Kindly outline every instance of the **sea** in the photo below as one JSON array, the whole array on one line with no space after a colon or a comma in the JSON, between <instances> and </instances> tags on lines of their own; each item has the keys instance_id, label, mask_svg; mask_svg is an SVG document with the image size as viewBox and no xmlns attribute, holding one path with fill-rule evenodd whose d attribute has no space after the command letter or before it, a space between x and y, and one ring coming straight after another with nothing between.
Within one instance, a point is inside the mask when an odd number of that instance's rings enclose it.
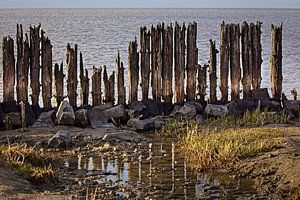
<instances>
[{"instance_id":1,"label":"sea","mask_svg":"<svg viewBox=\"0 0 300 200\"><path fill-rule=\"evenodd\" d=\"M85 66L91 76L93 66L97 67L106 65L109 75L115 68L115 60L118 50L120 51L121 59L124 63L125 68L127 69L128 50L128 43L136 38L139 42L139 31L141 26L147 26L150 30L150 26L162 22L166 24L178 22L187 24L194 21L198 23L197 44L199 51L198 61L201 65L207 63L209 59L209 39L215 40L217 48L219 48L220 28L220 24L224 21L227 23L243 23L243 21L251 22L262 21L262 45L263 49L262 53L263 57L262 72L262 87L266 87L270 89L270 73L269 66L271 43L271 24L278 25L283 22L283 92L290 98L290 90L295 88L300 92L300 9L200 9L196 8L184 9L112 9L92 9L0 9L0 36L5 36L9 35L16 39L16 24L23 24L23 32L29 32L29 25L35 25L42 24L42 29L46 32L46 36L50 39L53 46L53 62L58 63L65 62L66 58L65 56L67 43L78 45L78 51L82 52ZM0 101L2 98L2 51L0 54ZM126 75L126 86L128 89L127 79ZM220 96L220 90L218 89L218 96ZM0 45L2 48L2 39Z\"/></svg>"}]
</instances>

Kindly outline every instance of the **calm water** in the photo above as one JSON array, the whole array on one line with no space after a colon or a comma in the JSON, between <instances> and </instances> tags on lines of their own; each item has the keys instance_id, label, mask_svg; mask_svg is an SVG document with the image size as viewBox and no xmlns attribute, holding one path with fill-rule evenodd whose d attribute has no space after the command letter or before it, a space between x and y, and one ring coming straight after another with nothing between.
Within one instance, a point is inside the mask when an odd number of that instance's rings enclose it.
<instances>
[{"instance_id":1,"label":"calm water","mask_svg":"<svg viewBox=\"0 0 300 200\"><path fill-rule=\"evenodd\" d=\"M269 67L270 45L271 41L270 36L271 23L278 24L283 22L284 26L283 33L283 46L284 92L289 95L291 89L295 87L300 90L300 82L299 78L300 74L300 47L299 43L300 39L300 10L274 9L31 9L9 10L2 9L0 13L0 36L12 35L15 39L16 29L16 23L22 23L24 30L28 30L31 24L37 25L41 23L44 30L51 40L53 45L53 58L54 62L58 62L65 61L65 53L67 43L78 43L79 49L83 54L86 67L91 71L93 65L107 65L109 73L115 69L115 63L116 50L120 50L122 60L127 67L127 50L129 41L139 36L139 27L146 25L156 24L157 22L174 23L175 21L188 23L194 21L198 22L198 32L199 64L207 63L209 56L209 39L216 40L217 46L219 46L219 36L220 24L223 20L228 23L241 23L244 21L252 22L263 21L262 32L263 57L262 76L263 78L262 87L269 87ZM2 53L0 54L0 60L2 60Z\"/></svg>"}]
</instances>

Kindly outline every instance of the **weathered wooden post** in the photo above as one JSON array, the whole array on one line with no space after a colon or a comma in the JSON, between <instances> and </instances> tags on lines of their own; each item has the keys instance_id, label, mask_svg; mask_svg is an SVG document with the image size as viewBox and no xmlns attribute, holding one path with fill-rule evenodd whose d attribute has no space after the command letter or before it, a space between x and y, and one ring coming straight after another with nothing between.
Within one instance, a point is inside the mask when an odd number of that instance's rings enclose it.
<instances>
[{"instance_id":1,"label":"weathered wooden post","mask_svg":"<svg viewBox=\"0 0 300 200\"><path fill-rule=\"evenodd\" d=\"M142 94L142 98L143 100L148 99L149 92L150 70L150 32L149 30L148 32L146 27L141 27L140 30L140 58L141 76L141 80Z\"/></svg>"},{"instance_id":2,"label":"weathered wooden post","mask_svg":"<svg viewBox=\"0 0 300 200\"><path fill-rule=\"evenodd\" d=\"M161 83L162 67L162 39L161 35L162 29L161 24L158 24L155 29L153 25L151 28L151 81L152 93L153 99L159 102L161 101L162 91Z\"/></svg>"},{"instance_id":3,"label":"weathered wooden post","mask_svg":"<svg viewBox=\"0 0 300 200\"><path fill-rule=\"evenodd\" d=\"M112 102L114 103L115 99L114 98L114 86L115 78L115 74L114 70L112 74L109 78L108 76L105 64L103 67L104 69L103 75L104 89L104 101L105 103Z\"/></svg>"},{"instance_id":4,"label":"weathered wooden post","mask_svg":"<svg viewBox=\"0 0 300 200\"><path fill-rule=\"evenodd\" d=\"M102 98L101 85L102 69L101 67L97 68L94 65L93 69L92 82L92 104L93 106L97 106L102 104Z\"/></svg>"},{"instance_id":5,"label":"weathered wooden post","mask_svg":"<svg viewBox=\"0 0 300 200\"><path fill-rule=\"evenodd\" d=\"M42 43L41 41L42 56L41 58L42 62L42 93L44 108L48 109L52 108L51 102L52 94L52 65L53 67L52 58L52 46L50 40L44 36L44 33L42 29L41 34Z\"/></svg>"},{"instance_id":6,"label":"weathered wooden post","mask_svg":"<svg viewBox=\"0 0 300 200\"><path fill-rule=\"evenodd\" d=\"M176 102L183 102L185 98L184 88L185 70L185 48L186 50L185 41L185 34L186 28L184 23L182 27L176 22L175 24L174 43L174 51L175 49L174 55L175 69L174 73L175 79L175 86Z\"/></svg>"},{"instance_id":7,"label":"weathered wooden post","mask_svg":"<svg viewBox=\"0 0 300 200\"><path fill-rule=\"evenodd\" d=\"M220 84L221 98L221 102L224 103L228 102L228 87L229 69L229 65L230 45L230 26L223 21L222 25L221 23L220 40Z\"/></svg>"},{"instance_id":8,"label":"weathered wooden post","mask_svg":"<svg viewBox=\"0 0 300 200\"><path fill-rule=\"evenodd\" d=\"M198 63L197 57L198 59L197 39L197 24L198 23L194 22L188 25L187 34L187 68L186 66L187 72L187 90L186 88L187 96L187 100L194 100L196 95L196 67Z\"/></svg>"},{"instance_id":9,"label":"weathered wooden post","mask_svg":"<svg viewBox=\"0 0 300 200\"><path fill-rule=\"evenodd\" d=\"M279 26L274 26L272 23L271 30L271 38L272 44L271 49L270 62L271 82L271 89L273 98L279 98L281 97L282 89L282 82L283 78L282 73L282 28L282 24Z\"/></svg>"},{"instance_id":10,"label":"weathered wooden post","mask_svg":"<svg viewBox=\"0 0 300 200\"><path fill-rule=\"evenodd\" d=\"M80 83L81 89L80 93L81 101L81 105L84 106L88 105L89 93L89 80L88 73L87 69L84 69L83 63L83 59L81 51L80 53Z\"/></svg>"},{"instance_id":11,"label":"weathered wooden post","mask_svg":"<svg viewBox=\"0 0 300 200\"><path fill-rule=\"evenodd\" d=\"M137 47L138 45L136 39L134 40L136 41L132 41L129 43L128 52L128 67L129 93L129 103L133 102L138 100L138 92L139 74L139 64L138 66L139 60L139 55L137 51Z\"/></svg>"},{"instance_id":12,"label":"weathered wooden post","mask_svg":"<svg viewBox=\"0 0 300 200\"><path fill-rule=\"evenodd\" d=\"M58 108L60 104L63 101L64 97L64 89L63 91L64 85L64 79L65 75L63 73L63 61L60 66L56 63L54 67L54 72L55 90L55 94L57 105Z\"/></svg>"},{"instance_id":13,"label":"weathered wooden post","mask_svg":"<svg viewBox=\"0 0 300 200\"><path fill-rule=\"evenodd\" d=\"M16 88L17 94L17 101L19 102L23 101L24 103L29 101L28 100L28 80L29 62L29 58L30 54L29 49L29 43L27 33L25 36L25 42L23 39L23 34L22 25L17 24L17 63L16 67L17 73L17 84Z\"/></svg>"},{"instance_id":14,"label":"weathered wooden post","mask_svg":"<svg viewBox=\"0 0 300 200\"><path fill-rule=\"evenodd\" d=\"M210 56L209 71L210 89L210 97L209 102L212 104L216 103L217 99L216 91L217 85L217 73L216 75L217 69L216 70L217 64L217 55L218 51L216 48L215 41L212 41L210 38Z\"/></svg>"},{"instance_id":15,"label":"weathered wooden post","mask_svg":"<svg viewBox=\"0 0 300 200\"><path fill-rule=\"evenodd\" d=\"M40 47L40 39L41 41L40 34L41 24L40 24L36 27L30 27L30 81L30 85L32 92L31 96L32 104L34 105L39 103L40 87Z\"/></svg>"},{"instance_id":16,"label":"weathered wooden post","mask_svg":"<svg viewBox=\"0 0 300 200\"><path fill-rule=\"evenodd\" d=\"M77 45L76 43L74 48L69 47L71 46L70 45L69 43L67 46L67 52L66 56L67 58L66 62L67 68L67 87L69 102L71 106L76 107L77 107L76 99L77 99L77 57Z\"/></svg>"},{"instance_id":17,"label":"weathered wooden post","mask_svg":"<svg viewBox=\"0 0 300 200\"><path fill-rule=\"evenodd\" d=\"M168 103L172 103L173 93L172 87L173 69L173 28L171 23L170 25L166 27L167 28L163 30L163 44L162 59L163 63L162 68L162 93L164 102Z\"/></svg>"},{"instance_id":18,"label":"weathered wooden post","mask_svg":"<svg viewBox=\"0 0 300 200\"><path fill-rule=\"evenodd\" d=\"M231 24L230 29L230 67L231 87L231 100L235 100L239 99L240 89L241 72L240 63L240 29L239 24Z\"/></svg>"},{"instance_id":19,"label":"weathered wooden post","mask_svg":"<svg viewBox=\"0 0 300 200\"><path fill-rule=\"evenodd\" d=\"M200 97L200 101L203 102L205 101L206 92L207 84L207 68L210 66L204 64L204 65L202 68L201 65L198 65L197 69L198 71L197 75L199 76L197 78L198 82L198 92L200 93L198 93Z\"/></svg>"},{"instance_id":20,"label":"weathered wooden post","mask_svg":"<svg viewBox=\"0 0 300 200\"><path fill-rule=\"evenodd\" d=\"M126 92L124 78L124 70L123 61L122 63L120 59L120 55L119 51L117 52L116 65L117 82L118 96L118 104L123 104L123 106L126 102Z\"/></svg>"},{"instance_id":21,"label":"weathered wooden post","mask_svg":"<svg viewBox=\"0 0 300 200\"><path fill-rule=\"evenodd\" d=\"M241 36L242 54L242 58L243 76L242 80L243 88L243 98L245 99L249 98L250 94L252 78L252 65L251 67L249 62L250 58L250 37L249 26L247 22L243 22L241 29Z\"/></svg>"},{"instance_id":22,"label":"weathered wooden post","mask_svg":"<svg viewBox=\"0 0 300 200\"><path fill-rule=\"evenodd\" d=\"M256 24L252 23L250 24L251 40L252 44L251 45L251 54L250 52L252 59L251 63L252 65L252 85L253 89L257 89L260 88L261 82L261 70L262 58L261 53L262 49L261 42L261 22L257 22Z\"/></svg>"},{"instance_id":23,"label":"weathered wooden post","mask_svg":"<svg viewBox=\"0 0 300 200\"><path fill-rule=\"evenodd\" d=\"M3 50L3 59L2 57L3 63L3 67L2 71L3 75L3 101L14 100L14 95L15 75L15 66L14 47L14 40L9 36L3 38L2 48Z\"/></svg>"}]
</instances>

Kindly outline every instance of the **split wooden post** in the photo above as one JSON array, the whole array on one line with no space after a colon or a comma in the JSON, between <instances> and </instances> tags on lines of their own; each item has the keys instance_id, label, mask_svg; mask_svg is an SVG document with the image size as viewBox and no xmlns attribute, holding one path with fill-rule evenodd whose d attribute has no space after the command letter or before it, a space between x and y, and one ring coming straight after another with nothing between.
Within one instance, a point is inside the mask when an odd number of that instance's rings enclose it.
<instances>
[{"instance_id":1,"label":"split wooden post","mask_svg":"<svg viewBox=\"0 0 300 200\"><path fill-rule=\"evenodd\" d=\"M30 85L32 92L31 96L32 104L35 105L39 103L40 87L40 53L41 49L40 40L41 40L40 35L41 24L40 24L36 27L30 27L30 81Z\"/></svg>"},{"instance_id":2,"label":"split wooden post","mask_svg":"<svg viewBox=\"0 0 300 200\"><path fill-rule=\"evenodd\" d=\"M171 23L170 25L166 27L167 28L163 30L163 51L162 58L163 62L162 69L162 93L164 102L168 103L172 103L173 95L172 85L173 77L173 28Z\"/></svg>"},{"instance_id":3,"label":"split wooden post","mask_svg":"<svg viewBox=\"0 0 300 200\"><path fill-rule=\"evenodd\" d=\"M203 102L205 101L206 92L207 84L207 68L210 66L205 64L204 65L202 68L201 65L198 65L197 69L198 71L197 75L199 76L197 78L198 82L198 93L200 97L200 101Z\"/></svg>"},{"instance_id":4,"label":"split wooden post","mask_svg":"<svg viewBox=\"0 0 300 200\"><path fill-rule=\"evenodd\" d=\"M81 89L80 93L81 101L81 105L84 106L88 105L89 93L89 80L88 73L87 69L84 69L83 63L83 59L81 51L80 53L80 83Z\"/></svg>"},{"instance_id":5,"label":"split wooden post","mask_svg":"<svg viewBox=\"0 0 300 200\"><path fill-rule=\"evenodd\" d=\"M256 24L252 23L251 23L250 27L251 37L252 45L251 43L252 50L252 54L251 52L252 57L252 61L251 63L253 67L252 68L252 85L253 89L259 89L261 84L261 70L262 58L261 53L262 49L261 42L261 22L257 22Z\"/></svg>"},{"instance_id":6,"label":"split wooden post","mask_svg":"<svg viewBox=\"0 0 300 200\"><path fill-rule=\"evenodd\" d=\"M231 101L239 99L240 95L240 83L241 77L240 58L240 29L239 24L231 24L230 29L230 67L231 87Z\"/></svg>"},{"instance_id":7,"label":"split wooden post","mask_svg":"<svg viewBox=\"0 0 300 200\"><path fill-rule=\"evenodd\" d=\"M105 103L112 102L114 103L115 99L114 98L114 86L115 78L115 74L114 70L112 74L109 78L108 76L105 64L103 67L104 69L103 75L104 89L104 101Z\"/></svg>"},{"instance_id":8,"label":"split wooden post","mask_svg":"<svg viewBox=\"0 0 300 200\"><path fill-rule=\"evenodd\" d=\"M52 93L52 65L53 67L52 58L52 46L50 40L44 36L44 33L42 29L41 34L42 43L41 41L42 56L41 58L42 62L42 93L44 108L49 109L53 108L52 107L51 103Z\"/></svg>"},{"instance_id":9,"label":"split wooden post","mask_svg":"<svg viewBox=\"0 0 300 200\"><path fill-rule=\"evenodd\" d=\"M217 99L216 91L217 85L217 73L216 75L217 69L217 55L218 51L216 48L215 41L212 41L210 38L210 56L209 71L210 89L210 97L209 102L212 104L216 103Z\"/></svg>"},{"instance_id":10,"label":"split wooden post","mask_svg":"<svg viewBox=\"0 0 300 200\"><path fill-rule=\"evenodd\" d=\"M65 75L63 73L63 61L60 66L56 63L54 67L54 72L55 90L55 94L57 105L58 108L60 104L63 101L64 97L64 79Z\"/></svg>"},{"instance_id":11,"label":"split wooden post","mask_svg":"<svg viewBox=\"0 0 300 200\"><path fill-rule=\"evenodd\" d=\"M77 45L76 43L74 48L69 47L71 46L70 45L69 43L67 46L67 52L66 56L67 58L66 62L67 68L67 89L70 106L77 107L76 99L77 99L77 57Z\"/></svg>"},{"instance_id":12,"label":"split wooden post","mask_svg":"<svg viewBox=\"0 0 300 200\"><path fill-rule=\"evenodd\" d=\"M185 69L185 48L186 50L185 43L185 34L186 28L184 23L182 27L180 27L180 26L176 21L175 24L174 43L174 51L175 49L174 55L175 69L174 73L175 79L175 88L176 102L184 102L185 96L184 89Z\"/></svg>"},{"instance_id":13,"label":"split wooden post","mask_svg":"<svg viewBox=\"0 0 300 200\"><path fill-rule=\"evenodd\" d=\"M162 92L161 82L162 68L162 40L161 33L162 28L161 24L157 24L156 29L152 24L151 31L151 79L152 95L154 100L158 102L162 101L161 100Z\"/></svg>"},{"instance_id":14,"label":"split wooden post","mask_svg":"<svg viewBox=\"0 0 300 200\"><path fill-rule=\"evenodd\" d=\"M282 28L282 24L279 26L274 26L272 23L271 30L271 38L272 44L271 49L270 62L271 82L271 89L273 98L280 98L282 93L282 82L283 78L282 73Z\"/></svg>"},{"instance_id":15,"label":"split wooden post","mask_svg":"<svg viewBox=\"0 0 300 200\"><path fill-rule=\"evenodd\" d=\"M188 25L187 34L187 81L187 90L186 88L187 96L187 100L194 100L196 96L196 67L198 63L197 57L198 59L197 39L197 24L198 23L194 22Z\"/></svg>"},{"instance_id":16,"label":"split wooden post","mask_svg":"<svg viewBox=\"0 0 300 200\"><path fill-rule=\"evenodd\" d=\"M223 21L222 25L221 23L220 40L220 84L221 98L221 102L223 103L227 103L228 101L228 87L229 69L229 65L230 45L230 26Z\"/></svg>"},{"instance_id":17,"label":"split wooden post","mask_svg":"<svg viewBox=\"0 0 300 200\"><path fill-rule=\"evenodd\" d=\"M92 82L92 104L93 106L97 106L102 104L102 98L101 85L102 69L101 67L97 68L94 65L93 69Z\"/></svg>"},{"instance_id":18,"label":"split wooden post","mask_svg":"<svg viewBox=\"0 0 300 200\"><path fill-rule=\"evenodd\" d=\"M9 36L3 38L2 48L3 50L3 57L2 59L3 63L3 67L2 71L3 75L3 101L15 100L14 99L14 95L15 75L15 66L14 47L14 40Z\"/></svg>"},{"instance_id":19,"label":"split wooden post","mask_svg":"<svg viewBox=\"0 0 300 200\"><path fill-rule=\"evenodd\" d=\"M123 62L121 62L120 57L120 53L119 51L117 52L116 65L117 82L118 96L118 104L122 104L125 105L126 101L126 93L124 77L124 69Z\"/></svg>"},{"instance_id":20,"label":"split wooden post","mask_svg":"<svg viewBox=\"0 0 300 200\"><path fill-rule=\"evenodd\" d=\"M242 54L242 58L243 76L242 80L243 88L243 97L244 99L248 99L250 97L250 93L252 80L252 66L249 62L251 58L250 57L250 41L251 34L250 36L249 26L247 22L243 22L241 29L241 36Z\"/></svg>"},{"instance_id":21,"label":"split wooden post","mask_svg":"<svg viewBox=\"0 0 300 200\"><path fill-rule=\"evenodd\" d=\"M134 40L136 41L132 41L129 43L128 52L128 71L129 89L129 103L133 102L138 100L138 92L139 74L139 64L138 66L139 60L139 55L137 51L137 47L138 45L136 39Z\"/></svg>"},{"instance_id":22,"label":"split wooden post","mask_svg":"<svg viewBox=\"0 0 300 200\"><path fill-rule=\"evenodd\" d=\"M16 67L17 73L17 84L16 88L17 94L17 100L19 104L22 100L24 103L28 102L28 80L29 62L29 58L30 54L29 49L29 43L27 33L25 36L25 42L23 39L23 34L22 25L17 24L17 63Z\"/></svg>"},{"instance_id":23,"label":"split wooden post","mask_svg":"<svg viewBox=\"0 0 300 200\"><path fill-rule=\"evenodd\" d=\"M140 30L140 57L141 77L142 97L143 100L148 99L149 95L150 69L150 32L149 30L148 32L146 27L141 27Z\"/></svg>"}]
</instances>

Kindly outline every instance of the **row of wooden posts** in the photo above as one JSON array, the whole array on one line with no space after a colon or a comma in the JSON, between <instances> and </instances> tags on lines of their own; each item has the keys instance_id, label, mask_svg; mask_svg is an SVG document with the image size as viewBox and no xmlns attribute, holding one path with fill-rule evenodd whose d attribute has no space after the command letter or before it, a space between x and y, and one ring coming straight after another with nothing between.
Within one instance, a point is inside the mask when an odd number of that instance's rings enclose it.
<instances>
[{"instance_id":1,"label":"row of wooden posts","mask_svg":"<svg viewBox=\"0 0 300 200\"><path fill-rule=\"evenodd\" d=\"M137 40L129 42L128 51L128 81L129 85L128 98L129 103L138 100L138 88L141 87L142 99L148 99L151 85L152 98L158 102L163 101L167 103L198 99L205 101L207 82L207 70L209 81L209 102L214 104L217 100L217 54L220 53L220 79L221 102L226 103L229 99L228 90L230 76L231 100L240 99L240 87L242 83L243 98L249 98L251 89L260 89L261 81L262 50L261 39L261 22L251 23L244 22L241 26L237 24L221 24L220 39L220 50L216 49L215 41L210 40L210 57L209 64L198 65L197 30L197 22L189 23L187 29L184 23L181 27L176 21L174 28L172 24L165 26L164 23L153 26L148 31L146 27L140 27L140 48L139 53ZM52 108L51 99L54 96L58 106L64 98L64 82L63 63L54 65L54 95L52 93L52 76L53 71L52 54L52 46L50 41L46 36L40 25L36 27L30 27L30 35L25 34L25 40L23 34L22 25L17 24L17 61L15 62L13 39L9 36L3 38L3 101L14 100L14 89L16 84L17 102L28 102L28 75L30 75L31 98L32 104L38 104L40 93L40 84L42 88L42 97L44 108ZM272 41L272 48L270 57L271 81L272 97L280 98L282 90L282 25L278 27L272 25L271 33ZM96 106L106 102L115 102L115 71L109 77L105 66L98 68L94 67L92 77L92 105ZM71 105L77 107L77 92L78 76L77 72L78 58L77 60L78 50L76 43L73 49L68 43L66 56L67 78L67 96ZM124 68L118 51L116 62L116 80L118 96L117 100L118 104L126 104L126 90ZM82 54L80 51L79 71L81 105L88 105L90 92L88 71L84 67ZM102 79L104 84L104 96L102 92Z\"/></svg>"}]
</instances>

